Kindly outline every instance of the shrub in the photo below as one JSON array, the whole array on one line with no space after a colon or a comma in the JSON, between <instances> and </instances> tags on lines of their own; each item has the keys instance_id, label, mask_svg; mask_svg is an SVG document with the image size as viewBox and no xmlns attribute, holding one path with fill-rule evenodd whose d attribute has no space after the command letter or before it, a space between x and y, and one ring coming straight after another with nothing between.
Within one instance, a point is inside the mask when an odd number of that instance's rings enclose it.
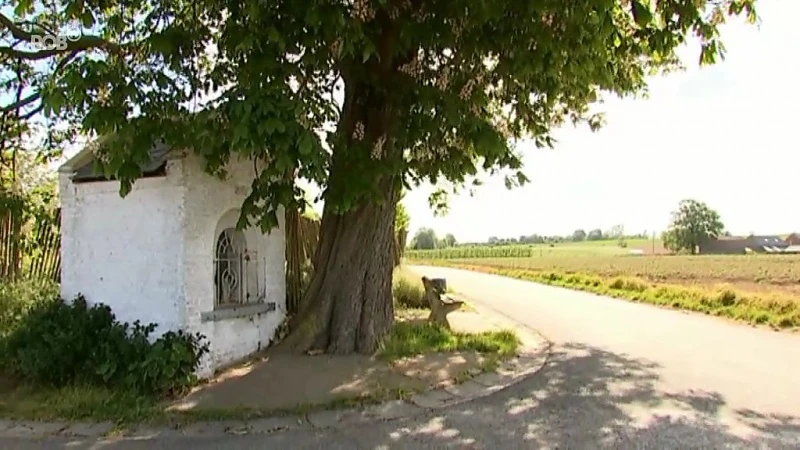
<instances>
[{"instance_id":1,"label":"shrub","mask_svg":"<svg viewBox=\"0 0 800 450\"><path fill-rule=\"evenodd\" d=\"M196 381L194 372L200 359L208 350L200 335L190 335L183 332L168 332L152 343L149 335L155 330L155 324L143 325L137 321L133 325L118 322L108 306L100 304L89 306L81 295L69 304L61 299L37 304L30 310L25 318L5 340L3 349L6 368L14 375L34 383L58 387L84 384L105 386L135 391L140 394L170 395L183 391Z\"/></svg>"},{"instance_id":2,"label":"shrub","mask_svg":"<svg viewBox=\"0 0 800 450\"><path fill-rule=\"evenodd\" d=\"M619 290L624 288L625 284L625 280L621 278L616 278L609 284L609 288Z\"/></svg>"},{"instance_id":3,"label":"shrub","mask_svg":"<svg viewBox=\"0 0 800 450\"><path fill-rule=\"evenodd\" d=\"M392 290L394 299L397 304L409 308L428 308L429 306L424 297L424 289L421 282L414 280L409 277L399 273L394 279L393 288Z\"/></svg>"},{"instance_id":4,"label":"shrub","mask_svg":"<svg viewBox=\"0 0 800 450\"><path fill-rule=\"evenodd\" d=\"M735 304L737 300L737 296L736 292L730 289L724 289L717 294L717 301L720 305L725 306L731 306Z\"/></svg>"},{"instance_id":5,"label":"shrub","mask_svg":"<svg viewBox=\"0 0 800 450\"><path fill-rule=\"evenodd\" d=\"M51 300L57 297L58 293L58 287L55 283L48 281L32 281L27 280L18 282L4 283L0 283L0 338L9 333L22 321L32 307Z\"/></svg>"}]
</instances>

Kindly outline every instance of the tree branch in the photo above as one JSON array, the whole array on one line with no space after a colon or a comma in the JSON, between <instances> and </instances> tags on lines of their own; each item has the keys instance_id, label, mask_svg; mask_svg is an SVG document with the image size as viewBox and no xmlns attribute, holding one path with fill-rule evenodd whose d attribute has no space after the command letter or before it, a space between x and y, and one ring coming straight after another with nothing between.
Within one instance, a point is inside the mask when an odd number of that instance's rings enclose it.
<instances>
[{"instance_id":1,"label":"tree branch","mask_svg":"<svg viewBox=\"0 0 800 450\"><path fill-rule=\"evenodd\" d=\"M39 92L35 92L18 101L6 106L0 106L0 113L6 113L26 106L41 98L41 94ZM57 74L71 61L81 52L78 51L74 51L59 61L55 68L54 67L53 75ZM41 111L42 107L41 105L36 108L34 114L29 113L25 115L25 119Z\"/></svg>"},{"instance_id":2,"label":"tree branch","mask_svg":"<svg viewBox=\"0 0 800 450\"><path fill-rule=\"evenodd\" d=\"M40 98L40 94L38 92L30 95L24 98L17 102L15 102L7 106L0 107L0 113L6 113L23 107L35 101Z\"/></svg>"},{"instance_id":3,"label":"tree branch","mask_svg":"<svg viewBox=\"0 0 800 450\"><path fill-rule=\"evenodd\" d=\"M118 52L121 48L118 44L110 42L98 36L90 35L85 35L75 40L66 39L66 48L59 50L52 49L32 52L17 50L11 47L0 47L0 52L16 58L28 60L37 60L44 59L59 54L68 52L83 51L95 48L101 48L113 52ZM33 34L21 28L5 15L0 14L0 26L9 30L14 38L21 41L32 42L33 38Z\"/></svg>"},{"instance_id":4,"label":"tree branch","mask_svg":"<svg viewBox=\"0 0 800 450\"><path fill-rule=\"evenodd\" d=\"M22 120L26 120L34 116L40 112L44 109L44 104L40 102L39 106L23 115L18 119Z\"/></svg>"}]
</instances>

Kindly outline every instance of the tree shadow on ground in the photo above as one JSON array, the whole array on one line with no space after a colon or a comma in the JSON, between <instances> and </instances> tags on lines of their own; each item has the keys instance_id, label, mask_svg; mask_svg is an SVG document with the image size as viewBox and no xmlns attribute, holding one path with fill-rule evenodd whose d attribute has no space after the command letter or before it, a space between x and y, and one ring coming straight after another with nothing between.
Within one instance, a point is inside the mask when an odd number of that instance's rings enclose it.
<instances>
[{"instance_id":1,"label":"tree shadow on ground","mask_svg":"<svg viewBox=\"0 0 800 450\"><path fill-rule=\"evenodd\" d=\"M664 392L659 389L659 366L652 362L579 344L555 346L547 365L535 376L495 395L405 423L396 423L391 427L382 429L382 439L375 435L369 442L379 440L383 443L369 448L412 447L503 448L796 448L800 445L800 423L799 418L728 408L720 393L695 390L680 392Z\"/></svg>"}]
</instances>

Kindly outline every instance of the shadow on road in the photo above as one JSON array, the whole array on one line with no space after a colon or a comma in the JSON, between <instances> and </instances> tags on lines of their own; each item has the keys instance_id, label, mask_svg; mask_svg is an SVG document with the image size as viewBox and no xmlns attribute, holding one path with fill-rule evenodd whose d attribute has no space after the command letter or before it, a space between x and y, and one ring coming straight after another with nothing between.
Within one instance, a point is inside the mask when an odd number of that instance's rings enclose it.
<instances>
[{"instance_id":1,"label":"shadow on road","mask_svg":"<svg viewBox=\"0 0 800 450\"><path fill-rule=\"evenodd\" d=\"M88 442L70 442L62 448L111 448L118 449L183 448L200 449L223 448L385 449L472 448L488 449L553 448L674 449L745 448L800 449L800 418L749 410L737 410L730 407L719 393L704 391L666 392L660 388L659 366L653 362L578 344L555 346L547 366L532 378L489 397L420 417L341 429L310 431L289 431L268 435L251 435L154 441L123 441L99 446ZM24 441L3 448L57 448L35 446L35 441ZM755 380L753 386L742 386L742 390L758 387Z\"/></svg>"},{"instance_id":2,"label":"shadow on road","mask_svg":"<svg viewBox=\"0 0 800 450\"><path fill-rule=\"evenodd\" d=\"M658 389L658 367L655 363L578 344L556 346L546 367L533 378L496 395L404 425L396 424L381 439L382 446L403 446L411 442L437 447L482 448L695 448L750 447L797 448L800 443L800 420L795 417L769 415L753 411L736 411L726 407L724 398L718 393L705 391L663 392Z\"/></svg>"}]
</instances>

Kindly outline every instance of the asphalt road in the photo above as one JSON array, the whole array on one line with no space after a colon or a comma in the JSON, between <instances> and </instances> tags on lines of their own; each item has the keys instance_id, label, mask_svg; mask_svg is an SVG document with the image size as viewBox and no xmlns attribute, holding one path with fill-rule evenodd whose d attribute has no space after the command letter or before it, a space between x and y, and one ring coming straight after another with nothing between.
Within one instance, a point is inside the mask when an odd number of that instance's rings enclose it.
<instances>
[{"instance_id":1,"label":"asphalt road","mask_svg":"<svg viewBox=\"0 0 800 450\"><path fill-rule=\"evenodd\" d=\"M532 448L675 448L800 448L800 335L757 329L705 316L668 310L490 275L444 268L414 267L417 272L433 277L446 277L450 286L473 302L537 330L555 344L548 364L535 376L497 394L427 416L357 428L317 432L310 431L210 439L166 438L140 441L84 442L66 439L40 441L0 440L1 449L143 449L290 448L294 449L475 448L495 449Z\"/></svg>"}]
</instances>

